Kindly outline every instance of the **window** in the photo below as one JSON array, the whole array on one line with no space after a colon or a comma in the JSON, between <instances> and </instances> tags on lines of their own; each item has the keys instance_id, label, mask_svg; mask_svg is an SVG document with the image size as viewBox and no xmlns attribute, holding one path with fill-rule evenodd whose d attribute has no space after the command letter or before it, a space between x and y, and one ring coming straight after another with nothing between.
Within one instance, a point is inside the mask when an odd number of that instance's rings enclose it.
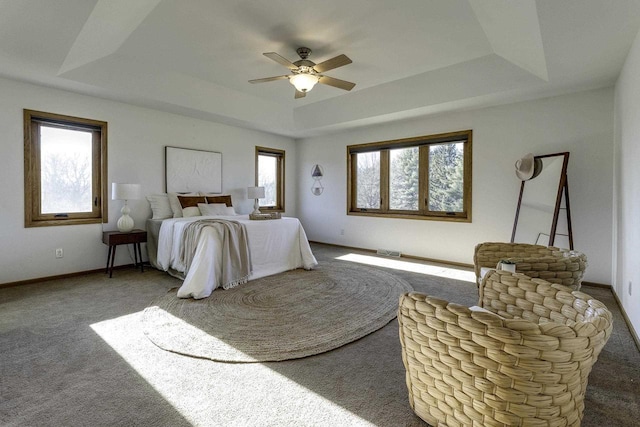
<instances>
[{"instance_id":1,"label":"window","mask_svg":"<svg viewBox=\"0 0 640 427\"><path fill-rule=\"evenodd\" d=\"M259 205L261 210L284 211L284 187L285 165L285 151L281 150L261 147L256 147L256 185L265 188L265 197L259 200Z\"/></svg>"},{"instance_id":2,"label":"window","mask_svg":"<svg viewBox=\"0 0 640 427\"><path fill-rule=\"evenodd\" d=\"M432 219L471 222L471 186L472 130L398 140L348 146L348 214L421 219Z\"/></svg>"},{"instance_id":3,"label":"window","mask_svg":"<svg viewBox=\"0 0 640 427\"><path fill-rule=\"evenodd\" d=\"M28 110L24 110L25 212L25 227L31 227L96 223L107 222L107 188L106 183L107 123L99 121Z\"/></svg>"}]
</instances>

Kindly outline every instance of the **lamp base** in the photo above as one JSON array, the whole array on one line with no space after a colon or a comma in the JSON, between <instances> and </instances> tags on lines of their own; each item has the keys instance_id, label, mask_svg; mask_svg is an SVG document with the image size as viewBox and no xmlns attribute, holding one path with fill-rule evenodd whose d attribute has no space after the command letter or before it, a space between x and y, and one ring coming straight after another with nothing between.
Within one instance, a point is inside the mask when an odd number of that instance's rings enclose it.
<instances>
[{"instance_id":1,"label":"lamp base","mask_svg":"<svg viewBox=\"0 0 640 427\"><path fill-rule=\"evenodd\" d=\"M259 214L261 213L259 209L259 199L256 198L254 204L254 209L252 213L253 214Z\"/></svg>"},{"instance_id":2,"label":"lamp base","mask_svg":"<svg viewBox=\"0 0 640 427\"><path fill-rule=\"evenodd\" d=\"M122 216L118 219L117 223L117 227L120 232L129 232L133 230L135 224L133 219L129 216L130 210L125 200L125 204L121 210Z\"/></svg>"}]
</instances>

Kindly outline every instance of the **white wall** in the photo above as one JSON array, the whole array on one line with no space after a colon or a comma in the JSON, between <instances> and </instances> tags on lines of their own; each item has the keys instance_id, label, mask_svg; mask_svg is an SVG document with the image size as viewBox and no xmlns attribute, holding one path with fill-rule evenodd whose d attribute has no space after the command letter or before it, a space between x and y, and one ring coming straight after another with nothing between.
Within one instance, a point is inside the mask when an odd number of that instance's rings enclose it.
<instances>
[{"instance_id":1,"label":"white wall","mask_svg":"<svg viewBox=\"0 0 640 427\"><path fill-rule=\"evenodd\" d=\"M475 244L485 241L509 241L511 233L520 183L514 175L514 162L528 152L546 154L564 151L570 151L568 176L575 248L586 253L589 259L585 280L602 283L610 283L611 276L613 153L613 89L602 89L557 97L418 119L301 140L298 147L298 165L300 173L298 212L310 240L371 249L381 248L397 250L410 255L471 264ZM473 129L473 223L462 223L350 216L346 215L346 145L356 144L447 132ZM317 163L324 167L323 194L315 197L311 192L311 167Z\"/></svg>"},{"instance_id":2,"label":"white wall","mask_svg":"<svg viewBox=\"0 0 640 427\"><path fill-rule=\"evenodd\" d=\"M237 209L243 213L251 212L252 201L246 200L246 187L254 185L255 145L286 150L286 215L296 215L296 157L294 140L288 138L165 113L153 110L4 79L0 79L0 210L0 283L4 283L88 270L104 267L108 248L101 242L102 230L114 230L122 201L109 201L109 224L30 228L24 228L23 127L22 112L24 108L99 120L108 121L108 181L140 183L145 194L164 192L164 145L218 151L223 153L223 190L232 196ZM147 200L129 202L137 228L145 228L144 220L151 216ZM116 264L132 263L127 252L119 247ZM57 247L64 248L64 259L55 259L54 252Z\"/></svg>"},{"instance_id":3,"label":"white wall","mask_svg":"<svg viewBox=\"0 0 640 427\"><path fill-rule=\"evenodd\" d=\"M223 190L231 194L239 210L245 213L251 210L251 201L246 200L246 187L254 183L254 145L285 149L287 153L286 214L300 217L311 240L373 249L382 248L399 250L407 254L471 264L474 244L483 241L509 241L519 186L513 171L513 162L528 151L537 154L570 151L569 179L576 249L586 252L590 261L585 280L603 283L611 282L613 157L613 90L605 89L521 103L412 120L301 140L297 144L289 138L184 117L110 101L8 80L0 78L0 206L3 220L0 225L0 283L31 279L104 267L107 249L101 242L101 231L114 229L121 205L119 201L110 201L109 224L35 228L24 229L22 108L26 108L108 121L109 125L109 181L141 182L145 194L162 192L164 184L164 145L219 151L223 153ZM473 223L461 223L346 216L346 145L439 133L473 128ZM311 195L311 167L317 162L324 167L324 193L320 196ZM138 228L142 228L150 212L146 200L130 202ZM116 264L131 262L126 251L120 250ZM64 247L64 259L54 259L54 249Z\"/></svg>"},{"instance_id":4,"label":"white wall","mask_svg":"<svg viewBox=\"0 0 640 427\"><path fill-rule=\"evenodd\" d=\"M615 89L615 187L614 220L614 268L612 279L615 291L636 331L640 331L640 263L639 258L640 248L640 170L638 164L640 160L640 32L629 53Z\"/></svg>"}]
</instances>

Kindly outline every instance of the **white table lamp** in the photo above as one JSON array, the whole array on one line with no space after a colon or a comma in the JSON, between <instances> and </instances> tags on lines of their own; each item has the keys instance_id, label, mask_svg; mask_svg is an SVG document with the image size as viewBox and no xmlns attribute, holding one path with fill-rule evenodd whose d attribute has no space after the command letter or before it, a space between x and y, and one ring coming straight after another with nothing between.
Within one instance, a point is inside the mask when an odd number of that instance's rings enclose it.
<instances>
[{"instance_id":1,"label":"white table lamp","mask_svg":"<svg viewBox=\"0 0 640 427\"><path fill-rule=\"evenodd\" d=\"M254 199L254 209L253 214L260 214L259 205L259 199L265 197L265 188L263 187L248 187L247 191L248 197L248 199Z\"/></svg>"},{"instance_id":2,"label":"white table lamp","mask_svg":"<svg viewBox=\"0 0 640 427\"><path fill-rule=\"evenodd\" d=\"M117 222L117 227L120 232L130 232L134 227L134 220L129 216L130 210L127 203L128 200L140 199L141 187L139 184L132 184L112 183L112 200L124 200L124 205L121 210L122 215Z\"/></svg>"}]
</instances>

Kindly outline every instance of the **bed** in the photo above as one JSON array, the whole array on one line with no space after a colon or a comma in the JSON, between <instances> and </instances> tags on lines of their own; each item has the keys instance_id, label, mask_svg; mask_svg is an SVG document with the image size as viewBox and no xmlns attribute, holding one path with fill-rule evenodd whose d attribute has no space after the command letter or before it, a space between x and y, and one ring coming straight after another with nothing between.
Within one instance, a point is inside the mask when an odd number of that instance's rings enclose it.
<instances>
[{"instance_id":1,"label":"bed","mask_svg":"<svg viewBox=\"0 0 640 427\"><path fill-rule=\"evenodd\" d=\"M165 177L166 193L147 196L153 215L146 223L148 256L152 266L184 280L176 295L180 298L207 298L216 288L225 287L298 268L312 269L317 263L310 248L304 229L297 218L286 217L272 220L250 220L248 215L236 215L230 195L222 195L222 153L173 147L165 147ZM236 251L222 250L240 234L247 245L239 245L250 262L241 262L242 270L241 280L228 282L230 267L229 259ZM198 228L197 238L186 239L188 250L184 246L183 233L190 235L193 228ZM183 255L187 252L192 255L186 263Z\"/></svg>"},{"instance_id":2,"label":"bed","mask_svg":"<svg viewBox=\"0 0 640 427\"><path fill-rule=\"evenodd\" d=\"M249 278L251 280L299 268L311 269L318 264L310 248L304 229L297 218L286 217L276 220L257 221L249 219L248 215L236 215L232 216L200 216L147 221L149 257L152 266L185 280L178 291L177 297L198 299L208 297L215 289L221 287L222 243L222 230L216 226L209 226L203 229L197 244L197 248L188 272L179 255L182 234L189 223L205 219L216 218L239 222L246 227L249 250L253 268Z\"/></svg>"}]
</instances>

